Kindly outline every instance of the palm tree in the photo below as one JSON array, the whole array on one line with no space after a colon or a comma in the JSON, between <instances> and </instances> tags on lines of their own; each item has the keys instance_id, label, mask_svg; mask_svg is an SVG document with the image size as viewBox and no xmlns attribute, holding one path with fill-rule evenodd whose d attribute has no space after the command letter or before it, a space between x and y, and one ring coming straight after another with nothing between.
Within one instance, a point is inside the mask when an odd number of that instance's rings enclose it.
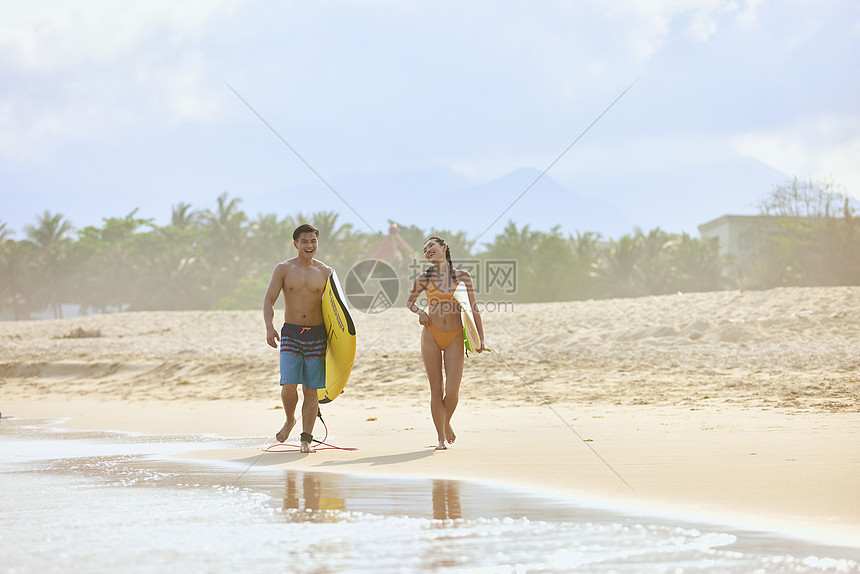
<instances>
[{"instance_id":1,"label":"palm tree","mask_svg":"<svg viewBox=\"0 0 860 574\"><path fill-rule=\"evenodd\" d=\"M139 231L145 226L153 227L153 220L136 217L137 208L124 217L118 218L104 218L102 227L88 226L79 233L78 252L84 255L88 266L87 280L82 282L87 288L81 295L82 302L88 306L102 311L109 307L122 308L127 305L137 309L149 295L149 291L142 288L142 281L149 276L147 271L155 255L152 251L152 244L148 235Z\"/></svg>"},{"instance_id":2,"label":"palm tree","mask_svg":"<svg viewBox=\"0 0 860 574\"><path fill-rule=\"evenodd\" d=\"M718 245L710 242L704 242L696 238L690 237L686 232L673 241L670 255L673 284L673 290L688 291L705 291L722 289L728 284L728 280L722 275L723 263L718 254Z\"/></svg>"},{"instance_id":3,"label":"palm tree","mask_svg":"<svg viewBox=\"0 0 860 574\"><path fill-rule=\"evenodd\" d=\"M0 306L7 306L11 307L14 320L21 320L21 312L27 308L30 302L27 298L27 293L33 293L35 289L28 285L33 276L32 270L33 264L33 246L29 242L11 240L4 224L0 229Z\"/></svg>"},{"instance_id":4,"label":"palm tree","mask_svg":"<svg viewBox=\"0 0 860 574\"><path fill-rule=\"evenodd\" d=\"M538 232L539 246L532 261L533 275L532 279L533 283L530 287L531 300L543 302L566 301L575 298L578 285L576 259L568 241L561 233L560 226L556 226L547 233Z\"/></svg>"},{"instance_id":5,"label":"palm tree","mask_svg":"<svg viewBox=\"0 0 860 574\"><path fill-rule=\"evenodd\" d=\"M12 306L16 321L18 319L15 291L15 276L11 273L12 259L12 254L14 247L14 241L10 238L11 232L7 227L7 223L3 222L0 225L0 308L8 305Z\"/></svg>"},{"instance_id":6,"label":"palm tree","mask_svg":"<svg viewBox=\"0 0 860 574\"><path fill-rule=\"evenodd\" d=\"M60 214L51 214L47 209L39 218L37 225L25 226L25 232L29 241L35 246L41 280L39 282L40 287L39 291L44 293L46 301L52 308L55 318L62 318L62 301L68 294L71 281L72 266L68 257L71 243L69 235L72 230L72 225Z\"/></svg>"},{"instance_id":7,"label":"palm tree","mask_svg":"<svg viewBox=\"0 0 860 574\"><path fill-rule=\"evenodd\" d=\"M165 238L157 257L150 262L148 277L141 284L151 294L140 308L153 309L183 310L192 309L205 309L211 307L211 297L208 292L212 274L203 259L196 255L194 247L181 237ZM183 233L188 230L178 230L168 227L167 233Z\"/></svg>"},{"instance_id":8,"label":"palm tree","mask_svg":"<svg viewBox=\"0 0 860 574\"><path fill-rule=\"evenodd\" d=\"M266 275L271 272L276 263L289 257L292 250L292 234L296 226L295 219L288 215L280 220L276 214L260 214L249 224L249 252L251 259L250 272L251 276Z\"/></svg>"},{"instance_id":9,"label":"palm tree","mask_svg":"<svg viewBox=\"0 0 860 574\"><path fill-rule=\"evenodd\" d=\"M327 211L313 213L307 220L320 231L320 251L321 257L326 263L335 268L348 268L363 259L369 245L367 238L363 234L355 233L353 224L349 223L339 225L337 221L339 217L338 213Z\"/></svg>"},{"instance_id":10,"label":"palm tree","mask_svg":"<svg viewBox=\"0 0 860 574\"><path fill-rule=\"evenodd\" d=\"M207 239L204 248L204 262L212 271L212 282L210 296L210 308L214 308L218 299L232 291L240 280L247 275L248 263L246 256L248 237L246 226L247 216L239 207L241 199L237 198L229 199L226 192L218 196L216 212L207 210L201 215L205 225Z\"/></svg>"},{"instance_id":11,"label":"palm tree","mask_svg":"<svg viewBox=\"0 0 860 574\"><path fill-rule=\"evenodd\" d=\"M201 212L197 210L193 210L191 205L185 202L181 202L172 208L171 223L172 226L178 229L186 229L195 226L199 221L201 216Z\"/></svg>"},{"instance_id":12,"label":"palm tree","mask_svg":"<svg viewBox=\"0 0 860 574\"><path fill-rule=\"evenodd\" d=\"M12 231L7 228L7 223L3 222L0 222L0 264L5 261L9 250L11 249L11 239Z\"/></svg>"},{"instance_id":13,"label":"palm tree","mask_svg":"<svg viewBox=\"0 0 860 574\"><path fill-rule=\"evenodd\" d=\"M606 287L599 272L602 253L600 247L600 234L592 232L581 232L577 231L575 236L569 238L570 247L574 256L573 271L573 295L575 299L590 299L604 295Z\"/></svg>"},{"instance_id":14,"label":"palm tree","mask_svg":"<svg viewBox=\"0 0 860 574\"><path fill-rule=\"evenodd\" d=\"M601 272L607 283L607 295L611 297L629 297L636 293L633 283L634 270L641 253L641 248L638 242L628 234L612 243L603 262Z\"/></svg>"},{"instance_id":15,"label":"palm tree","mask_svg":"<svg viewBox=\"0 0 860 574\"><path fill-rule=\"evenodd\" d=\"M635 266L634 283L638 289L639 294L654 295L665 294L671 291L669 287L669 262L666 251L672 246L672 236L658 228L651 230L647 235L637 228L635 240L639 246L639 256Z\"/></svg>"},{"instance_id":16,"label":"palm tree","mask_svg":"<svg viewBox=\"0 0 860 574\"><path fill-rule=\"evenodd\" d=\"M599 249L598 245L601 237L600 233L588 232L583 232L577 231L575 237L571 237L570 241L572 249L577 258L583 260L596 260L599 253Z\"/></svg>"},{"instance_id":17,"label":"palm tree","mask_svg":"<svg viewBox=\"0 0 860 574\"><path fill-rule=\"evenodd\" d=\"M241 229L243 224L247 221L247 217L245 213L239 209L241 198L228 199L228 193L224 191L217 199L217 207L215 212L208 210L203 212L202 217L207 224L214 227L220 231L229 232L233 233L237 230Z\"/></svg>"},{"instance_id":18,"label":"palm tree","mask_svg":"<svg viewBox=\"0 0 860 574\"><path fill-rule=\"evenodd\" d=\"M505 283L502 287L505 294L518 301L531 301L536 294L536 286L540 279L537 257L541 244L542 234L531 230L528 224L518 230L515 222L509 221L501 234L497 235L483 254L485 261L506 265L508 272L512 274L511 281ZM487 277L489 291L498 286L491 277Z\"/></svg>"},{"instance_id":19,"label":"palm tree","mask_svg":"<svg viewBox=\"0 0 860 574\"><path fill-rule=\"evenodd\" d=\"M353 227L351 224L338 225L337 221L339 217L338 213L330 211L320 211L309 216L308 220L313 226L319 230L321 238L325 238L327 242L335 243L346 238Z\"/></svg>"}]
</instances>

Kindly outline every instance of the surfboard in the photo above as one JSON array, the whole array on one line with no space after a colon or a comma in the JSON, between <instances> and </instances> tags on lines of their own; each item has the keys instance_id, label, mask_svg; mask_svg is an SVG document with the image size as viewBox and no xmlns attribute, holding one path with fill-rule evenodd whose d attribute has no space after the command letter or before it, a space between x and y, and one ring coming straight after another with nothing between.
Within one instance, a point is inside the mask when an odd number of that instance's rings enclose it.
<instances>
[{"instance_id":1,"label":"surfboard","mask_svg":"<svg viewBox=\"0 0 860 574\"><path fill-rule=\"evenodd\" d=\"M326 377L325 388L318 390L319 402L324 404L332 401L341 394L349 378L355 358L357 343L355 326L345 299L342 295L342 290L336 273L333 269L323 294L322 303L322 309L323 319L328 338L326 357Z\"/></svg>"},{"instance_id":2,"label":"surfboard","mask_svg":"<svg viewBox=\"0 0 860 574\"><path fill-rule=\"evenodd\" d=\"M461 318L464 328L464 341L466 350L474 353L481 346L480 339L474 320L472 308L469 302L468 293L465 286L461 282L455 290L454 295L455 299L461 307Z\"/></svg>"}]
</instances>

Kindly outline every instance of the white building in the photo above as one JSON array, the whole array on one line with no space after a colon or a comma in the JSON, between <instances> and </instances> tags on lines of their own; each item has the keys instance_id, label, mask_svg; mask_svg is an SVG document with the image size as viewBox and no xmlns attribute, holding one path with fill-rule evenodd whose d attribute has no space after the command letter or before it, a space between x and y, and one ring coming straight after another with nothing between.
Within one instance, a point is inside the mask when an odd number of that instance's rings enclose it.
<instances>
[{"instance_id":1,"label":"white building","mask_svg":"<svg viewBox=\"0 0 860 574\"><path fill-rule=\"evenodd\" d=\"M700 236L703 241L715 241L719 244L719 256L729 255L739 257L756 252L761 245L763 237L777 229L777 221L781 217L762 215L724 215L724 216L702 224L698 226Z\"/></svg>"}]
</instances>

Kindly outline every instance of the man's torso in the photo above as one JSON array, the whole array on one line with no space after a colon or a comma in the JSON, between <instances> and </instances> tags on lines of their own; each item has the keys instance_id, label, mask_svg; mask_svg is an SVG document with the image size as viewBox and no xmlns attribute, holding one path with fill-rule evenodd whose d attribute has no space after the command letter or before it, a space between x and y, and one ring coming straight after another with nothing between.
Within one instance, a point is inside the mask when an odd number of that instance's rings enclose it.
<instances>
[{"instance_id":1,"label":"man's torso","mask_svg":"<svg viewBox=\"0 0 860 574\"><path fill-rule=\"evenodd\" d=\"M320 261L314 261L309 267L294 260L284 261L285 271L282 289L284 294L285 304L284 322L299 325L317 325L323 323L321 306L322 296L331 270Z\"/></svg>"}]
</instances>

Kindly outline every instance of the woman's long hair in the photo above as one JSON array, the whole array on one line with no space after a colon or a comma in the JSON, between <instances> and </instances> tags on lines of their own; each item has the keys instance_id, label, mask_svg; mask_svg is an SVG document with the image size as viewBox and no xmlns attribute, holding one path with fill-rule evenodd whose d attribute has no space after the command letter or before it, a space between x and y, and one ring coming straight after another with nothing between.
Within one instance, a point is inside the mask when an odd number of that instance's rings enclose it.
<instances>
[{"instance_id":1,"label":"woman's long hair","mask_svg":"<svg viewBox=\"0 0 860 574\"><path fill-rule=\"evenodd\" d=\"M449 266L449 270L452 281L452 283L456 283L456 276L454 268L452 263L450 249L450 245L449 248L445 251L446 255L446 260ZM447 245L446 244L445 240L437 236L432 236L427 239L427 241L432 240L436 242L441 246ZM435 266L431 266L426 271L428 279L432 280L432 276ZM425 243L426 246L426 240Z\"/></svg>"}]
</instances>

